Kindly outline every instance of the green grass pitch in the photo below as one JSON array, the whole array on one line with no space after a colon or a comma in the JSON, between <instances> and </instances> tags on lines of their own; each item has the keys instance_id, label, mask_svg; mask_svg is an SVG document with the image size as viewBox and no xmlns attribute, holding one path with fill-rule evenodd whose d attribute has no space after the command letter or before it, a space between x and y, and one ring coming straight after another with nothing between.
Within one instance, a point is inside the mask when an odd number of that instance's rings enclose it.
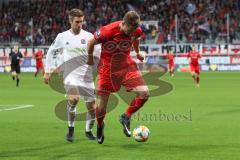
<instances>
[{"instance_id":1,"label":"green grass pitch","mask_svg":"<svg viewBox=\"0 0 240 160\"><path fill-rule=\"evenodd\" d=\"M105 139L104 143L100 145L95 141L90 141L86 139L84 134L85 122L76 122L75 142L71 143L65 142L65 137L67 126L66 122L60 120L55 116L54 107L59 101L64 100L64 95L51 90L47 85L43 84L42 78L34 78L33 74L22 74L19 88L15 88L15 83L11 78L9 74L0 74L0 160L71 160L88 159L103 160L123 159L130 160L134 159L141 160L209 160L226 160L239 159L240 153L240 72L206 72L201 74L201 79L200 88L196 88L189 73L176 73L174 78L170 78L168 74L161 78L171 83L175 87L170 93L157 97L152 97L138 113L133 118L131 126L133 128L140 124L147 126L150 130L151 134L148 141L144 143L137 142L132 138L127 138L122 132L122 128L118 121L118 117L125 109L127 105L121 100L117 108L108 114L106 118ZM22 105L32 105L32 107L19 109L10 109ZM84 103L81 102L78 107L81 112L85 110Z\"/></svg>"}]
</instances>

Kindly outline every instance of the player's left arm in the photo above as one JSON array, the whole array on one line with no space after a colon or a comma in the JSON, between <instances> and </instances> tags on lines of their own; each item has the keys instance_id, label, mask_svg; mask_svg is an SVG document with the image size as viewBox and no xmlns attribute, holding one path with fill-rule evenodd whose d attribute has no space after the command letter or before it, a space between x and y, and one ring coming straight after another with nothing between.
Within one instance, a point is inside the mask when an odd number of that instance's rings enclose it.
<instances>
[{"instance_id":1,"label":"player's left arm","mask_svg":"<svg viewBox=\"0 0 240 160\"><path fill-rule=\"evenodd\" d=\"M187 54L187 58L190 65L191 62L191 56L189 51Z\"/></svg>"},{"instance_id":2,"label":"player's left arm","mask_svg":"<svg viewBox=\"0 0 240 160\"><path fill-rule=\"evenodd\" d=\"M133 47L137 55L137 58L142 62L144 59L144 57L139 53L140 51L139 47L140 41L142 34L143 33L141 28L139 26L133 34L134 37L135 35L135 40L133 42Z\"/></svg>"}]
</instances>

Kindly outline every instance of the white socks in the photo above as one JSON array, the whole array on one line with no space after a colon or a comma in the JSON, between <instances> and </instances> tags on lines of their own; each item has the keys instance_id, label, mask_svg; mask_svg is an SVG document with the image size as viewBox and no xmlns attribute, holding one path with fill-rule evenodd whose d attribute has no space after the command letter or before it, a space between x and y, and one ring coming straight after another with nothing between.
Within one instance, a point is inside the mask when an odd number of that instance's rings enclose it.
<instances>
[{"instance_id":1,"label":"white socks","mask_svg":"<svg viewBox=\"0 0 240 160\"><path fill-rule=\"evenodd\" d=\"M67 111L68 125L70 127L74 127L74 121L76 116L76 112L77 110L76 106L71 105L68 100L67 105Z\"/></svg>"},{"instance_id":2,"label":"white socks","mask_svg":"<svg viewBox=\"0 0 240 160\"><path fill-rule=\"evenodd\" d=\"M94 125L95 119L95 113L93 118L89 113L90 112L87 112L86 117L86 132L90 132L92 129Z\"/></svg>"}]
</instances>

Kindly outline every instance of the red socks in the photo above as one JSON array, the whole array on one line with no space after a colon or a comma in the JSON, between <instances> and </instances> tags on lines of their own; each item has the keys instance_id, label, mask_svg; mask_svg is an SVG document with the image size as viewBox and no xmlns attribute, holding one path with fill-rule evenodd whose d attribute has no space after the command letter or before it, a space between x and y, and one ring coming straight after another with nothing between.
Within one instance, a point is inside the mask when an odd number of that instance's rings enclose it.
<instances>
[{"instance_id":1,"label":"red socks","mask_svg":"<svg viewBox=\"0 0 240 160\"><path fill-rule=\"evenodd\" d=\"M148 99L142 99L138 97L135 97L128 108L127 109L125 113L128 117L132 117L130 116L137 111L137 110L141 108Z\"/></svg>"}]
</instances>

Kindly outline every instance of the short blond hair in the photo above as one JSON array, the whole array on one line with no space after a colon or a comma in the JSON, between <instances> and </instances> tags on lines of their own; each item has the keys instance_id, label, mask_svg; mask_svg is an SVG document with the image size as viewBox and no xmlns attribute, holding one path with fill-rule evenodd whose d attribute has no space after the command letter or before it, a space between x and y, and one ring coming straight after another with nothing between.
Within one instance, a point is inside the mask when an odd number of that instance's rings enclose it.
<instances>
[{"instance_id":1,"label":"short blond hair","mask_svg":"<svg viewBox=\"0 0 240 160\"><path fill-rule=\"evenodd\" d=\"M74 17L80 17L84 16L84 14L82 10L74 8L75 9L71 9L69 12L69 20L73 20Z\"/></svg>"},{"instance_id":2,"label":"short blond hair","mask_svg":"<svg viewBox=\"0 0 240 160\"><path fill-rule=\"evenodd\" d=\"M134 11L129 11L124 15L123 22L128 26L132 26L137 28L140 24L140 17L138 13Z\"/></svg>"}]
</instances>

